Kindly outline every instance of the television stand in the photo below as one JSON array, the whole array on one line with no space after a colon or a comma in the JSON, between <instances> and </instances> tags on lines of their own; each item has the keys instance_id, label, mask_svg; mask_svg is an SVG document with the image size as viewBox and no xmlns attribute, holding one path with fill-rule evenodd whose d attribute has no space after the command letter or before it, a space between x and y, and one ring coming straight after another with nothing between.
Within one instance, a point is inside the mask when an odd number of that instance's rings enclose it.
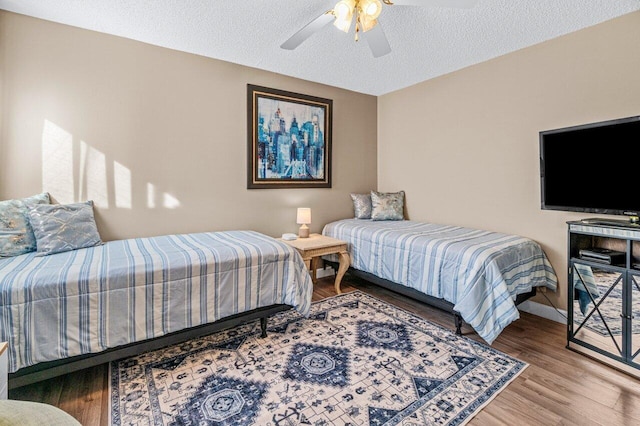
<instances>
[{"instance_id":1,"label":"television stand","mask_svg":"<svg viewBox=\"0 0 640 426\"><path fill-rule=\"evenodd\" d=\"M568 222L568 247L567 338L567 348L587 355L636 377L640 376L640 228L633 229L623 220L624 227L594 224L587 224L582 221ZM609 256L601 256L603 252ZM611 222L610 218L604 221Z\"/></svg>"},{"instance_id":2,"label":"television stand","mask_svg":"<svg viewBox=\"0 0 640 426\"><path fill-rule=\"evenodd\" d=\"M632 218L629 220L618 219L600 218L587 218L580 221L584 224L610 226L627 228L640 229L640 224Z\"/></svg>"}]
</instances>

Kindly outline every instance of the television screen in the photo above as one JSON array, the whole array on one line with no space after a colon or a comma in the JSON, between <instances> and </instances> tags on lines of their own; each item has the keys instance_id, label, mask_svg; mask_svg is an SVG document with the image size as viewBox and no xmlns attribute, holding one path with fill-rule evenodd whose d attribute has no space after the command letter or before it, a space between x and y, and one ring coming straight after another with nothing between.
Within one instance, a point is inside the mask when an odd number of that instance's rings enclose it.
<instances>
[{"instance_id":1,"label":"television screen","mask_svg":"<svg viewBox=\"0 0 640 426\"><path fill-rule=\"evenodd\" d=\"M640 211L640 116L614 120L540 132L540 168L542 200L542 209L636 216Z\"/></svg>"}]
</instances>

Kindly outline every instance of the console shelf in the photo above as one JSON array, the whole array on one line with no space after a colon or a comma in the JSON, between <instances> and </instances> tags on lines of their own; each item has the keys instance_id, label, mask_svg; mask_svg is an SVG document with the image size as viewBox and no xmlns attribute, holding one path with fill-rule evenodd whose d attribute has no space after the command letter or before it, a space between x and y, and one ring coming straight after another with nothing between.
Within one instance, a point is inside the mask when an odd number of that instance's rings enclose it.
<instances>
[{"instance_id":1,"label":"console shelf","mask_svg":"<svg viewBox=\"0 0 640 426\"><path fill-rule=\"evenodd\" d=\"M640 376L640 227L624 225L616 222L608 223L596 220L568 222L568 297L567 348L583 353L636 376Z\"/></svg>"}]
</instances>

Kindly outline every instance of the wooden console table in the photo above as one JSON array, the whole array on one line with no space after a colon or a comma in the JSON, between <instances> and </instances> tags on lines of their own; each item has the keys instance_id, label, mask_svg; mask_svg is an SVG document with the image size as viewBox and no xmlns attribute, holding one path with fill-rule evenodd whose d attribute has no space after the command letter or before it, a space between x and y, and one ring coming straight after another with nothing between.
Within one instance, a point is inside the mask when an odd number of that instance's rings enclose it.
<instances>
[{"instance_id":1,"label":"wooden console table","mask_svg":"<svg viewBox=\"0 0 640 426\"><path fill-rule=\"evenodd\" d=\"M340 284L343 277L350 265L350 257L347 251L347 242L318 234L312 234L307 238L299 238L295 240L280 240L295 248L301 255L307 267L311 273L312 279L315 285L317 280L316 277L317 261L322 256L336 253L339 257L339 267L336 276L334 285L337 294L341 294Z\"/></svg>"}]
</instances>

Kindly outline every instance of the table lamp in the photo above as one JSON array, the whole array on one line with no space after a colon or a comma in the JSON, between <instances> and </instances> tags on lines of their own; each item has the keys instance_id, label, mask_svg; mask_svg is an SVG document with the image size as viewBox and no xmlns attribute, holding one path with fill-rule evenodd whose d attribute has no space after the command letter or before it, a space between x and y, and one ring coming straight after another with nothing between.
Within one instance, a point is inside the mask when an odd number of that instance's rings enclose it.
<instances>
[{"instance_id":1,"label":"table lamp","mask_svg":"<svg viewBox=\"0 0 640 426\"><path fill-rule=\"evenodd\" d=\"M300 238L309 238L309 229L307 225L311 223L311 208L297 208L297 224L301 224L299 230L299 234L298 234Z\"/></svg>"}]
</instances>

